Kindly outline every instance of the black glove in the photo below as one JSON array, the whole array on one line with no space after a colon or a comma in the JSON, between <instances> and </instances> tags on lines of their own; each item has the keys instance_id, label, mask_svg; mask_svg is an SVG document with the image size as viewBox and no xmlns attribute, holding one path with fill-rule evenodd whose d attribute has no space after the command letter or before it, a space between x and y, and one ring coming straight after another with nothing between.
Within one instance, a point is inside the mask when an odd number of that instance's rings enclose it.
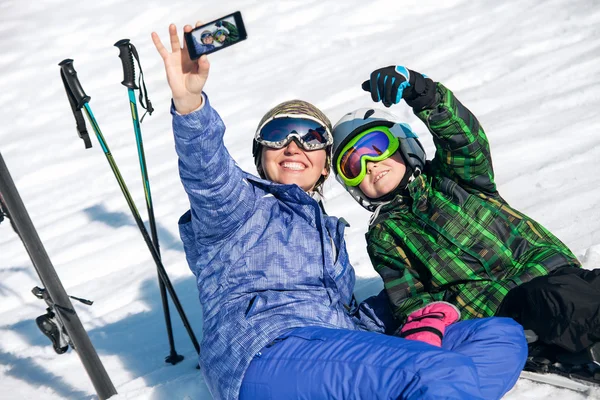
<instances>
[{"instance_id":1,"label":"black glove","mask_svg":"<svg viewBox=\"0 0 600 400\"><path fill-rule=\"evenodd\" d=\"M378 69L371 73L370 80L363 82L362 86L363 90L370 92L373 101L377 102L381 101L387 107L399 103L402 98L417 112L432 104L435 99L435 84L432 80L421 74L414 71L410 70L403 66L391 66Z\"/></svg>"},{"instance_id":2,"label":"black glove","mask_svg":"<svg viewBox=\"0 0 600 400\"><path fill-rule=\"evenodd\" d=\"M221 21L217 21L215 24L216 27L221 27L223 26L223 22Z\"/></svg>"}]
</instances>

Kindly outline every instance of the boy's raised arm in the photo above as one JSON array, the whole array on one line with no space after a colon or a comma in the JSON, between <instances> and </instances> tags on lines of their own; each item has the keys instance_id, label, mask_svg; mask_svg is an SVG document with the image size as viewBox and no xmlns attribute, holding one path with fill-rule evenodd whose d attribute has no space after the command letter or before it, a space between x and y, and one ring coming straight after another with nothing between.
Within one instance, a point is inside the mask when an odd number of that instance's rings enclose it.
<instances>
[{"instance_id":1,"label":"boy's raised arm","mask_svg":"<svg viewBox=\"0 0 600 400\"><path fill-rule=\"evenodd\" d=\"M434 168L438 168L442 174L458 182L467 189L478 191L494 196L498 195L496 188L488 140L483 130L474 115L454 97L453 93L442 85L419 73L402 66L390 66L373 71L371 79L362 84L363 89L370 92L374 102L380 101L387 107L398 103L403 99L412 107L415 114L425 123L432 135L437 152L433 161Z\"/></svg>"},{"instance_id":2,"label":"boy's raised arm","mask_svg":"<svg viewBox=\"0 0 600 400\"><path fill-rule=\"evenodd\" d=\"M434 143L436 147L436 154L433 160L433 167L440 169L443 174L460 183L463 187L494 196L499 195L494 181L494 174L489 144L485 132L474 115L456 98L452 92L440 83L435 83L435 99L431 106L415 113L427 126L432 134Z\"/></svg>"}]
</instances>

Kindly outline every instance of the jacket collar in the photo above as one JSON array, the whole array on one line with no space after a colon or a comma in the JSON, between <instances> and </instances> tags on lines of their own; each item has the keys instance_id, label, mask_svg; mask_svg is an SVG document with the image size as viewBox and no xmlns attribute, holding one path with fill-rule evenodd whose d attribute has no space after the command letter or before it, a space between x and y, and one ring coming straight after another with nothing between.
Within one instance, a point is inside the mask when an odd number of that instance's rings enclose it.
<instances>
[{"instance_id":1,"label":"jacket collar","mask_svg":"<svg viewBox=\"0 0 600 400\"><path fill-rule=\"evenodd\" d=\"M421 205L427 201L428 186L426 174L421 173L410 182L405 190L398 194L387 203L383 204L380 211L382 212L392 210L400 211L401 210L408 211L411 205L415 204L417 205Z\"/></svg>"},{"instance_id":2,"label":"jacket collar","mask_svg":"<svg viewBox=\"0 0 600 400\"><path fill-rule=\"evenodd\" d=\"M317 192L313 192L309 193L304 191L298 186L295 184L281 184L260 178L250 174L246 174L246 179L267 192L272 194L280 200L307 205L312 205L316 202L323 215L328 216L326 212L323 204L321 195Z\"/></svg>"}]
</instances>

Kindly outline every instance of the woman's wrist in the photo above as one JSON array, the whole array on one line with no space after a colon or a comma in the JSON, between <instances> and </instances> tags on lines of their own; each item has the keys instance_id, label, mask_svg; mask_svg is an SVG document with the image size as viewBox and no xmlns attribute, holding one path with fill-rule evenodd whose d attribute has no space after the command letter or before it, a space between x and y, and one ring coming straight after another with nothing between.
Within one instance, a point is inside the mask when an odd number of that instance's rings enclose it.
<instances>
[{"instance_id":1,"label":"woman's wrist","mask_svg":"<svg viewBox=\"0 0 600 400\"><path fill-rule=\"evenodd\" d=\"M179 99L173 98L173 102L176 110L179 114L184 115L188 114L202 107L204 103L203 95L201 94L200 96L192 98Z\"/></svg>"}]
</instances>

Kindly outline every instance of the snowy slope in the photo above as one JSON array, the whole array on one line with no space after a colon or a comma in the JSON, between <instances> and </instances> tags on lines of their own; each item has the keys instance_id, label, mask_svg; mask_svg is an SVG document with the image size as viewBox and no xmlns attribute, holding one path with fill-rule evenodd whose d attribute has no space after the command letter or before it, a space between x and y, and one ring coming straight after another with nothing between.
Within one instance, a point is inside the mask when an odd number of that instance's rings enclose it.
<instances>
[{"instance_id":1,"label":"snowy slope","mask_svg":"<svg viewBox=\"0 0 600 400\"><path fill-rule=\"evenodd\" d=\"M195 369L195 351L172 307L177 350L187 358L175 367L164 363L168 347L154 264L95 137L89 151L78 137L56 64L71 57L101 128L142 215L146 215L126 88L119 84L123 78L115 41L128 37L138 49L155 113L145 118L142 129L164 264L199 339L202 325L194 279L187 266L177 232L177 219L188 207L178 176L169 116L169 93L162 64L149 35L154 30L166 41L168 24L194 24L197 19L207 21L241 9L250 35L247 41L211 56L211 75L205 90L227 125L226 146L242 168L254 171L250 148L253 131L263 113L280 101L297 97L317 104L335 121L348 110L371 105L370 98L359 86L374 68L401 63L444 83L477 115L490 140L499 191L511 204L541 222L572 248L587 268L600 267L600 147L600 9L598 0L444 1L423 0L333 1L232 0L227 2L142 0L90 2L61 0L31 1L3 0L0 5L0 149L64 286L70 294L94 300L94 306L75 305L121 399L211 399L199 371ZM40 283L21 244L7 224L1 224L0 237L0 399L93 399L96 394L75 353L56 355L33 321L46 307L29 292ZM361 300L382 287L366 256L364 237L368 216L333 179L326 184L326 207L330 213L347 218L351 225L346 238L358 278L357 294ZM505 399L584 399L573 392L520 380ZM434 148L427 131L404 104L392 110L413 125L432 157Z\"/></svg>"}]
</instances>

